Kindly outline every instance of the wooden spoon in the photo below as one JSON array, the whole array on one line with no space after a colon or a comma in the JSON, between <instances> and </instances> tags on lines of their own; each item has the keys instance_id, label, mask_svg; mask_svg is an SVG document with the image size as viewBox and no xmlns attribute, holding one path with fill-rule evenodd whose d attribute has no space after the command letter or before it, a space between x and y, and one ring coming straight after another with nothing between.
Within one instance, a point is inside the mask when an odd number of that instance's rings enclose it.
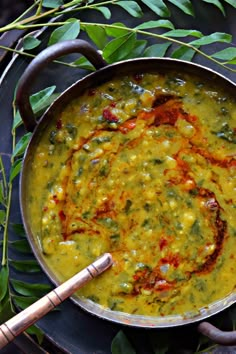
<instances>
[{"instance_id":1,"label":"wooden spoon","mask_svg":"<svg viewBox=\"0 0 236 354\"><path fill-rule=\"evenodd\" d=\"M65 282L40 299L24 310L16 315L12 318L0 326L0 349L7 345L10 342L17 336L33 324L42 317L61 303L79 289L91 280L109 268L113 263L111 253L106 253L99 258L87 267Z\"/></svg>"}]
</instances>

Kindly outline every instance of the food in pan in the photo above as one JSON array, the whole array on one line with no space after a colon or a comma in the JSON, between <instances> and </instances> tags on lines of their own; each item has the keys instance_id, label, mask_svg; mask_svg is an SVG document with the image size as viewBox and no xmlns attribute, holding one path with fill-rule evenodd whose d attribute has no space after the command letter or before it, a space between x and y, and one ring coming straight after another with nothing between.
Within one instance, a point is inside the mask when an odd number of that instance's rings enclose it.
<instances>
[{"instance_id":1,"label":"food in pan","mask_svg":"<svg viewBox=\"0 0 236 354\"><path fill-rule=\"evenodd\" d=\"M139 73L118 78L87 90L82 96L72 101L46 129L37 148L29 181L29 212L35 235L40 240L42 249L48 264L61 280L68 278L90 263L97 257L105 252L111 252L114 260L113 267L79 291L79 296L88 298L106 308L127 313L152 316L165 316L179 314L190 316L198 313L199 309L223 298L234 290L236 282L236 99L215 88L199 77L175 72L165 74Z\"/></svg>"}]
</instances>

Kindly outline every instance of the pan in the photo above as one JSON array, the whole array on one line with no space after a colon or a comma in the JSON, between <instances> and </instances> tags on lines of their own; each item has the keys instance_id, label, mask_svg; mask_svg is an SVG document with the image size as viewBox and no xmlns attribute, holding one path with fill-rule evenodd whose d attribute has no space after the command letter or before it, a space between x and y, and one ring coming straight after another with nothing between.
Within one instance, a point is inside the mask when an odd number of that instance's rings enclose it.
<instances>
[{"instance_id":1,"label":"pan","mask_svg":"<svg viewBox=\"0 0 236 354\"><path fill-rule=\"evenodd\" d=\"M31 140L25 153L20 182L20 198L22 219L33 251L42 268L52 282L58 285L60 281L60 273L49 265L51 242L45 256L46 245L42 243L41 226L35 221L37 218L30 207L32 186L32 170L36 157L39 153L38 146L47 133L51 142L51 148L54 149L55 137L61 139L57 133L61 128L61 112L79 97L81 101L80 111L81 115L88 111L84 95L95 97L98 90L108 83L122 78L129 81L129 86L136 95L143 95L136 101L147 105L138 115L138 123L142 130L142 124L147 124L150 137L154 132L146 122L150 118L155 128L155 134L159 134L156 130L159 126L170 137L169 127L176 129L177 123L186 139L192 136L190 131L196 120L196 114L187 113L180 102L183 98L188 106L188 94L181 91L187 77L194 76L194 91L195 105L202 105L199 95L203 82L207 82L206 96L215 102L215 106L220 106L221 118L229 115L227 103L228 99L230 108L235 102L235 84L221 75L203 66L179 60L164 58L139 58L108 65L97 51L88 43L82 40L73 40L59 43L44 50L32 61L20 79L16 97L19 110L27 131L33 132ZM114 322L132 326L148 328L160 328L180 326L201 321L231 306L236 301L235 293L232 286L232 290L211 302L199 307L196 311L186 311L181 314L169 311L167 315L160 313L156 315L142 313L139 306L130 313L122 310L118 305L108 307L99 305L94 298L87 299L83 296L72 296L72 300L85 310L104 319ZM39 120L35 119L29 100L32 85L46 65L57 58L70 53L81 53L94 65L96 71L78 81L61 94ZM178 162L177 170L181 176L188 176L183 191L193 196L197 194L197 198L208 210L205 227L214 214L214 230L213 234L214 246L207 244L208 255L204 256L205 262L204 268L199 265L193 276L197 283L201 276L217 268L217 260L224 258L224 246L229 238L227 221L221 216L222 208L214 193L201 185L201 181L196 185L186 171L187 163L175 153L176 161L168 160L169 167ZM218 168L230 167L231 173L235 168L235 153L233 149L235 128L230 128L229 122L225 122L209 131L211 135L221 139L222 149L229 143L231 152L225 161L219 163L220 155L219 150L213 157L203 152L203 148L193 146L194 154L203 156L205 163L213 164ZM125 139L130 131L134 136L137 122L132 114L132 97L123 109L130 112L129 121L119 126L119 119L115 113L120 106L110 98L116 89L113 84L109 86L111 95L106 94L104 98L110 102L103 110L99 120L109 125L109 134L119 131ZM140 261L133 278L135 286L131 291L137 298L142 293L149 295L153 273ZM156 256L161 260L159 266L166 270L167 263L175 272L181 263L176 257L170 259L171 239L163 237L159 240ZM221 332L204 321L198 329L217 342L227 344L235 343L235 332L227 334ZM168 74L168 88L162 89L156 85L157 97L147 90L143 92L141 83L145 74L151 86L154 74L161 80ZM167 289L169 285L160 277L154 279L157 292L166 298L165 303L169 304ZM198 233L199 225L193 222L191 213L183 213L185 218L188 219L194 234ZM166 211L167 219L162 219L165 223L175 206L173 198ZM127 199L123 209L128 215L133 206L131 200ZM106 222L111 223L111 211L107 206L101 211L109 214ZM167 138L161 140L162 145L158 145L157 149L170 145ZM70 125L67 129L69 141L75 130ZM57 131L49 131L49 123L53 121ZM83 150L89 149L86 138L82 143ZM63 221L67 216L60 210L59 220ZM161 165L161 158L155 158L152 164ZM158 257L161 251L166 252L165 257ZM208 145L205 137L200 146ZM205 290L199 284L198 294ZM71 165L71 160L64 164L65 168ZM173 187L176 183L174 178L170 179ZM144 209L148 212L149 206L146 202ZM213 172L210 183L215 183ZM118 249L119 254L125 254L124 250ZM78 125L74 128L79 129L80 114L78 118ZM144 285L143 279L147 279L149 283ZM205 113L206 126L209 119ZM45 213L48 209L48 205L43 207ZM176 96L173 87L178 87ZM92 136L97 141L102 137ZM202 111L207 108L207 103L203 106ZM234 261L231 256L231 264L233 268ZM61 204L57 199L53 204ZM189 91L193 90L193 86L189 86ZM93 165L97 163L95 155ZM188 278L191 271L186 271ZM130 77L134 79L130 85ZM218 88L222 94L217 94ZM176 119L175 114L182 119ZM183 120L188 124L183 126ZM232 200L227 202L232 206ZM218 292L213 287L212 292ZM116 233L112 233L114 240ZM167 173L162 170L163 176ZM62 270L66 273L66 267ZM184 183L182 178L180 184ZM230 283L227 277L226 282Z\"/></svg>"}]
</instances>

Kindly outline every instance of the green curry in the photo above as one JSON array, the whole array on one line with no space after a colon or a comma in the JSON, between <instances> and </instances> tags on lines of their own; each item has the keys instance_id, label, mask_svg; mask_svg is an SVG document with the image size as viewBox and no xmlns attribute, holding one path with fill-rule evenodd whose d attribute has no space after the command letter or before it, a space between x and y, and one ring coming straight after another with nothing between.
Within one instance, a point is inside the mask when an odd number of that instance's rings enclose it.
<instances>
[{"instance_id":1,"label":"green curry","mask_svg":"<svg viewBox=\"0 0 236 354\"><path fill-rule=\"evenodd\" d=\"M192 313L226 296L234 290L236 282L236 105L235 99L209 85L201 79L183 74L171 73L166 75L154 74L139 74L122 77L86 91L82 96L71 102L48 128L37 147L28 186L30 216L34 234L41 242L46 261L61 280L69 278L105 252L111 252L114 262L112 268L80 290L78 294L112 310L135 314L158 316Z\"/></svg>"}]
</instances>

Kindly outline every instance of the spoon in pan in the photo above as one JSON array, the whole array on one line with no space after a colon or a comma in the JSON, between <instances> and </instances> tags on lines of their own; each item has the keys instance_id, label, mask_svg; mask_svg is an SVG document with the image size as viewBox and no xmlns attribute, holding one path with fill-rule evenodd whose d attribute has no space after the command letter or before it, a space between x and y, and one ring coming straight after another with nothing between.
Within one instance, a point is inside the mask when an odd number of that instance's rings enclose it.
<instances>
[{"instance_id":1,"label":"spoon in pan","mask_svg":"<svg viewBox=\"0 0 236 354\"><path fill-rule=\"evenodd\" d=\"M86 268L81 271L71 278L56 288L40 299L24 310L16 315L0 326L0 349L1 349L14 339L17 336L57 306L70 296L76 291L82 287L91 280L99 275L109 268L113 263L111 253L105 253Z\"/></svg>"}]
</instances>

